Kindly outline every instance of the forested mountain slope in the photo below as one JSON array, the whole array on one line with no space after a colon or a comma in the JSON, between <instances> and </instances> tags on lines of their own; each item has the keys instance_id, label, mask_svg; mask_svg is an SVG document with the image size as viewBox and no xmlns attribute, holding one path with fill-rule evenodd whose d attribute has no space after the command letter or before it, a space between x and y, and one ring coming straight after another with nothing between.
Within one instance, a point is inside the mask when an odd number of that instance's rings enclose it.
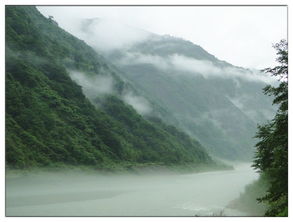
<instances>
[{"instance_id":1,"label":"forested mountain slope","mask_svg":"<svg viewBox=\"0 0 293 222\"><path fill-rule=\"evenodd\" d=\"M254 71L234 66L211 55L201 47L186 40L169 36L162 36L137 30L137 36L145 34L144 38L140 37L135 41L113 48L106 48L98 42L103 39L105 24L110 24L102 19L96 18L82 21L76 33L98 51L102 51L105 56L123 72L119 72L137 88L141 90L143 95L151 101L161 106L167 113L160 117L169 124L175 124L191 136L201 142L213 154L219 157L229 159L240 159L247 160L253 157L255 140L253 138L255 134L257 125L262 123L272 118L275 109L270 98L265 97L262 93L262 88L269 83L274 84L274 80L267 77L258 71ZM131 29L131 33L135 33L135 30Z\"/></svg>"},{"instance_id":2,"label":"forested mountain slope","mask_svg":"<svg viewBox=\"0 0 293 222\"><path fill-rule=\"evenodd\" d=\"M202 146L196 141L174 127L166 125L157 118L144 119L131 105L134 97L125 97L125 91L135 93L130 91L131 86L120 79L117 70L85 43L58 27L58 24L51 19L45 18L35 7L27 6L6 6L6 162L8 166L20 168L43 166L78 165L87 165L99 168L111 167L115 165L143 163L150 163L170 165L183 164L212 164L213 161ZM86 81L94 85L88 88L79 86L78 81ZM110 79L111 91L106 86ZM130 105L126 104L127 100Z\"/></svg>"}]
</instances>

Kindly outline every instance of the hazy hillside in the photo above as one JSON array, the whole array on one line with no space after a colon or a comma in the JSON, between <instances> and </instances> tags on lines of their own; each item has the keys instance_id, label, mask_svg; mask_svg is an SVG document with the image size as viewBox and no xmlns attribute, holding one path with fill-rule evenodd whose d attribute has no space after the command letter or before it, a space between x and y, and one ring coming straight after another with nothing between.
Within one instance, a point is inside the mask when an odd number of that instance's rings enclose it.
<instances>
[{"instance_id":1,"label":"hazy hillside","mask_svg":"<svg viewBox=\"0 0 293 222\"><path fill-rule=\"evenodd\" d=\"M213 162L203 147L196 141L174 127L166 125L158 119L154 118L145 119L141 116L148 112L148 101L139 96L130 84L122 81L116 68L111 65L84 42L61 29L56 22L41 15L35 7L25 6L6 6L6 161L9 167L23 168L37 166L86 165L94 166L98 168L111 168L118 166L155 163L168 165L189 164L212 164Z\"/></svg>"},{"instance_id":2,"label":"hazy hillside","mask_svg":"<svg viewBox=\"0 0 293 222\"><path fill-rule=\"evenodd\" d=\"M106 45L105 26L110 26L111 22L101 19L89 19L80 23L79 30L74 30L77 34L105 56L121 70L120 74L133 84L135 88L140 90L141 94L150 101L158 105L168 113L164 115L156 114L166 122L177 126L209 148L210 152L219 157L230 159L247 159L252 157L255 142L252 138L255 134L257 125L266 121L271 118L274 111L271 99L262 94L262 88L268 83L272 83L273 79L255 70L249 70L234 66L218 59L199 46L185 40L169 36L162 36L121 25L120 29L122 36L128 36L128 42L123 38L120 42L118 34L116 45ZM120 24L114 23L113 28ZM111 39L115 39L115 34Z\"/></svg>"}]
</instances>

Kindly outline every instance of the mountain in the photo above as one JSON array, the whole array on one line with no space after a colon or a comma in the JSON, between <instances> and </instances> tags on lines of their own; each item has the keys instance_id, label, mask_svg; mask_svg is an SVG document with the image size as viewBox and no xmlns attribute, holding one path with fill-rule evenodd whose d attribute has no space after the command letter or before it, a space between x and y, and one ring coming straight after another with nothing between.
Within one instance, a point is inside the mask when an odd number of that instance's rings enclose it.
<instances>
[{"instance_id":1,"label":"mountain","mask_svg":"<svg viewBox=\"0 0 293 222\"><path fill-rule=\"evenodd\" d=\"M275 111L271 99L263 95L262 90L267 84L275 81L271 78L258 71L241 68L220 60L206 51L202 47L186 40L166 35L162 36L139 30L135 33L135 28L121 26L118 30L123 30L123 36L130 36L128 43L123 37L123 41L119 41L119 35L112 33L111 41L118 41L114 45L106 47L105 26L112 27L120 27L116 23L112 24L106 20L96 18L81 21L79 27L75 33L100 52L120 70L120 77L128 81L149 101L155 104L152 108L156 112L158 106L166 112L162 116L159 111L155 115L163 119L166 123L175 125L205 146L211 154L221 158L239 160L247 160L252 158L254 151L254 136L258 125L272 118Z\"/></svg>"},{"instance_id":2,"label":"mountain","mask_svg":"<svg viewBox=\"0 0 293 222\"><path fill-rule=\"evenodd\" d=\"M148 107L152 103L142 99L131 84L123 80L117 68L110 63L85 43L62 29L58 25L52 18L45 18L34 6L6 6L6 133L6 163L8 167L23 168L44 166L83 165L98 168L111 168L145 164L182 165L190 164L195 166L215 164L202 145L197 141L173 126L167 125L158 118L150 116L147 118L142 115L149 112Z\"/></svg>"}]
</instances>

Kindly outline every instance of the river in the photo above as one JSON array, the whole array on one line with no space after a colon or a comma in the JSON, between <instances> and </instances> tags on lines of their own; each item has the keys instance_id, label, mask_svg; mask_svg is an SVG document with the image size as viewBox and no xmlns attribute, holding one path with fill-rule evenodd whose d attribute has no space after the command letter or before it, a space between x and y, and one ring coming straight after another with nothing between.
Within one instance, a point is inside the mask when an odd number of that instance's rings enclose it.
<instances>
[{"instance_id":1,"label":"river","mask_svg":"<svg viewBox=\"0 0 293 222\"><path fill-rule=\"evenodd\" d=\"M250 216L242 212L230 209L226 207L229 202L238 197L240 193L244 191L245 186L259 177L250 166L250 164L240 164L235 166L235 170L209 172L190 174L171 174L161 173L142 175L95 175L91 173L72 172L62 173L48 173L28 174L20 176L7 175L6 182L6 216L196 216L211 216L215 215L236 216Z\"/></svg>"}]
</instances>

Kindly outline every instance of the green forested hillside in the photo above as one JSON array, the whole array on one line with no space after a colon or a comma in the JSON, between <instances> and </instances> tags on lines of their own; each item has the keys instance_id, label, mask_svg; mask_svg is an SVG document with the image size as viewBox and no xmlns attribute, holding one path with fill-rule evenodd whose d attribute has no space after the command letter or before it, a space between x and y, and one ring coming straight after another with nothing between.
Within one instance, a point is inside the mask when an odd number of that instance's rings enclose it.
<instances>
[{"instance_id":1,"label":"green forested hillside","mask_svg":"<svg viewBox=\"0 0 293 222\"><path fill-rule=\"evenodd\" d=\"M6 162L9 167L24 168L41 166L80 165L88 165L100 168L126 163L130 164L145 163L150 163L170 165L177 164L207 164L213 162L202 146L174 127L168 126L156 119L146 120L130 106L125 104L119 97L119 93L123 88L123 83L107 62L86 44L63 30L52 20L46 18L39 13L35 7L27 6L6 6ZM84 95L81 88L70 77L68 72L69 68L94 75L110 75L115 81L115 94L106 96L98 103L103 105L103 109L92 104Z\"/></svg>"},{"instance_id":2,"label":"green forested hillside","mask_svg":"<svg viewBox=\"0 0 293 222\"><path fill-rule=\"evenodd\" d=\"M198 45L183 39L166 35L159 35L144 31L144 38L138 38L135 42L130 39L128 43L116 48L106 47L97 40L108 37L104 33L105 26L112 26L122 30L130 36L140 36L143 31L139 28L130 28L116 21L100 18L94 18L64 25L68 30L80 36L95 49L100 52L122 71L118 73L120 77L126 79L135 87L140 90L141 94L155 104L159 104L161 109L167 111L163 115L158 111L157 106L153 104L153 113L165 122L174 125L204 145L210 153L221 158L239 160L249 160L253 158L255 140L253 138L257 129L257 124L263 123L272 118L276 108L271 105L272 100L262 94L262 88L268 83L277 84L273 80L257 71L234 66L215 57ZM112 29L113 38L119 40L119 35ZM196 26L193 31L198 31Z\"/></svg>"}]
</instances>

